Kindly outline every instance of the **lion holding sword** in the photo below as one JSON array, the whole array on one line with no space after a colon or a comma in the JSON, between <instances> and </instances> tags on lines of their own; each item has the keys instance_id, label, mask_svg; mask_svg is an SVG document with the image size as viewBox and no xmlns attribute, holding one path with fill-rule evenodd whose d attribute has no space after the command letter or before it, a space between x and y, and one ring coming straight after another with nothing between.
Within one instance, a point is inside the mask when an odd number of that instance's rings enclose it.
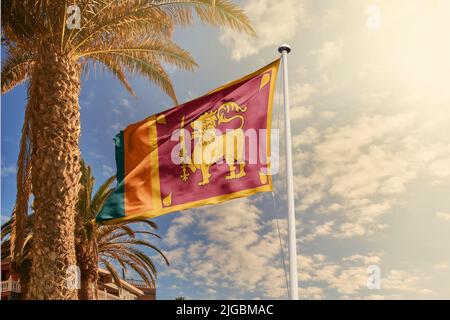
<instances>
[{"instance_id":1,"label":"lion holding sword","mask_svg":"<svg viewBox=\"0 0 450 320\"><path fill-rule=\"evenodd\" d=\"M229 180L241 178L246 175L245 168L245 136L242 129L245 121L243 114L237 114L228 118L227 116L230 112L243 113L247 112L247 107L238 104L234 102L226 102L214 111L208 111L202 114L194 121L190 124L193 130L192 139L196 142L193 148L192 155L192 160L187 156L183 147L180 151L180 156L183 172L181 176L182 181L187 182L189 175L188 169L194 173L200 169L202 176L202 180L197 185L202 186L209 184L211 175L210 168L213 164L223 161L229 166L229 173L225 178ZM217 134L217 128L220 124L235 121L240 121L240 126L235 129L227 130L226 133ZM239 172L236 172L236 164L239 164Z\"/></svg>"}]
</instances>

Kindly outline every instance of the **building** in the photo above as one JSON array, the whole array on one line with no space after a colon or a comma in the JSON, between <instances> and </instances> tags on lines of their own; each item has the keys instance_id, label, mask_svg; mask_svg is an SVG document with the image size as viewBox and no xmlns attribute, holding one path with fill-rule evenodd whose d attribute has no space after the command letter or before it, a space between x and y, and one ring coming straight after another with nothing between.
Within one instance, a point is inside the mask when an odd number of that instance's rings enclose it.
<instances>
[{"instance_id":1,"label":"building","mask_svg":"<svg viewBox=\"0 0 450 320\"><path fill-rule=\"evenodd\" d=\"M1 264L1 300L14 299L19 299L21 290L20 284L17 275L11 273L10 259L9 258L5 259L2 259Z\"/></svg>"},{"instance_id":2,"label":"building","mask_svg":"<svg viewBox=\"0 0 450 320\"><path fill-rule=\"evenodd\" d=\"M156 300L156 287L149 287L145 282L131 279L121 279L121 287L117 286L114 282L110 273L106 270L99 268L99 278L97 282L97 292L98 300ZM10 261L9 259L3 259L1 263L1 299L4 300L14 299L12 300L20 299L20 295L21 289L18 277L11 272Z\"/></svg>"},{"instance_id":3,"label":"building","mask_svg":"<svg viewBox=\"0 0 450 320\"><path fill-rule=\"evenodd\" d=\"M98 297L99 300L156 300L156 287L150 287L143 281L136 280L132 279L121 279L121 288L118 287L114 282L110 273L106 270L99 268L99 278L97 283Z\"/></svg>"},{"instance_id":4,"label":"building","mask_svg":"<svg viewBox=\"0 0 450 320\"><path fill-rule=\"evenodd\" d=\"M126 282L141 290L144 294L138 297L138 300L156 300L156 288L154 287L149 287L144 281L140 280L130 279L126 279Z\"/></svg>"}]
</instances>

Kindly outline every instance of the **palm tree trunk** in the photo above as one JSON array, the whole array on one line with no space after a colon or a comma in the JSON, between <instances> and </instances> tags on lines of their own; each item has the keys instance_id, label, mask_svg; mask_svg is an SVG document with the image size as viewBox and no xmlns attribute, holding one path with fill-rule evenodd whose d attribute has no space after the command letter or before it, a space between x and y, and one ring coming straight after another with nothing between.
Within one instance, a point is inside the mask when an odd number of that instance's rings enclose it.
<instances>
[{"instance_id":1,"label":"palm tree trunk","mask_svg":"<svg viewBox=\"0 0 450 320\"><path fill-rule=\"evenodd\" d=\"M35 217L33 229L32 265L28 293L28 299L77 299L77 288L69 285L67 280L70 270L76 270L76 261L74 237L74 228L75 206L78 198L80 174L80 153L79 149L80 119L78 100L80 89L80 78L81 68L79 64L60 54L53 48L46 47L40 50L38 59L35 64L30 84L31 126L33 144L31 180L33 188Z\"/></svg>"},{"instance_id":2,"label":"palm tree trunk","mask_svg":"<svg viewBox=\"0 0 450 320\"><path fill-rule=\"evenodd\" d=\"M94 288L96 279L95 279L91 277L85 273L81 272L81 287L79 291L79 300L94 300L95 298Z\"/></svg>"},{"instance_id":3,"label":"palm tree trunk","mask_svg":"<svg viewBox=\"0 0 450 320\"><path fill-rule=\"evenodd\" d=\"M27 298L28 293L29 283L28 281L20 281L21 292L20 295L21 295L20 298L22 300L26 300Z\"/></svg>"},{"instance_id":4,"label":"palm tree trunk","mask_svg":"<svg viewBox=\"0 0 450 320\"><path fill-rule=\"evenodd\" d=\"M96 296L96 283L98 276L98 258L96 253L97 251L95 247L96 245L95 241L86 237L85 233L80 232L76 232L76 253L78 265L80 266L81 276L81 285L80 289L78 293L80 300L94 300ZM95 235L95 225L94 227L93 235Z\"/></svg>"},{"instance_id":5,"label":"palm tree trunk","mask_svg":"<svg viewBox=\"0 0 450 320\"><path fill-rule=\"evenodd\" d=\"M20 296L21 300L25 300L27 296L29 286L30 278L30 273L31 265L32 263L30 259L26 259L28 260L23 261L20 266L19 269L19 276L20 282L21 292Z\"/></svg>"},{"instance_id":6,"label":"palm tree trunk","mask_svg":"<svg viewBox=\"0 0 450 320\"><path fill-rule=\"evenodd\" d=\"M95 240L97 235L97 227L95 223L86 224L85 217L81 212L77 212L75 219L75 245L77 262L80 267L81 275L81 286L78 292L78 296L80 300L93 300L97 297L96 290L96 284L98 276L98 267L97 244Z\"/></svg>"}]
</instances>

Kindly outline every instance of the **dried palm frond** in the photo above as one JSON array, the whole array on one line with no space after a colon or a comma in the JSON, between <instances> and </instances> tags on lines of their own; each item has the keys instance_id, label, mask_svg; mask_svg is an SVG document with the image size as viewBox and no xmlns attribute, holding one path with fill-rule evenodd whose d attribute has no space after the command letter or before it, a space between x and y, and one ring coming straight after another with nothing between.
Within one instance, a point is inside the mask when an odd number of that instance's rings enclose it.
<instances>
[{"instance_id":1,"label":"dried palm frond","mask_svg":"<svg viewBox=\"0 0 450 320\"><path fill-rule=\"evenodd\" d=\"M1 89L3 95L29 78L33 63L33 56L28 52L20 50L21 49L11 48L6 54L2 60Z\"/></svg>"},{"instance_id":2,"label":"dried palm frond","mask_svg":"<svg viewBox=\"0 0 450 320\"><path fill-rule=\"evenodd\" d=\"M17 257L17 252L16 248L22 249L25 236L28 213L29 200L31 193L31 155L32 151L31 130L30 107L27 105L25 112L25 120L23 126L18 159L17 164L17 191L15 207L12 215L13 219L11 234L11 253L13 260Z\"/></svg>"}]
</instances>

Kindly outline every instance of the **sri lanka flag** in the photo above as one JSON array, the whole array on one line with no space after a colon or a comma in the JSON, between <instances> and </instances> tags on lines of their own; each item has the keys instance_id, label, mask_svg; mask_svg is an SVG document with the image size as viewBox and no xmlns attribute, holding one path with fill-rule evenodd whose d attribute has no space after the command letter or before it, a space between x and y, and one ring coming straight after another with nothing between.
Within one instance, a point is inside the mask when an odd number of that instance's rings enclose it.
<instances>
[{"instance_id":1,"label":"sri lanka flag","mask_svg":"<svg viewBox=\"0 0 450 320\"><path fill-rule=\"evenodd\" d=\"M116 223L137 218L151 218L171 212L220 202L272 190L272 178L270 174L270 145L272 104L279 63L279 59L253 73L223 86L199 98L152 116L129 126L115 137L117 176L117 187L108 199L97 217L97 223Z\"/></svg>"}]
</instances>

